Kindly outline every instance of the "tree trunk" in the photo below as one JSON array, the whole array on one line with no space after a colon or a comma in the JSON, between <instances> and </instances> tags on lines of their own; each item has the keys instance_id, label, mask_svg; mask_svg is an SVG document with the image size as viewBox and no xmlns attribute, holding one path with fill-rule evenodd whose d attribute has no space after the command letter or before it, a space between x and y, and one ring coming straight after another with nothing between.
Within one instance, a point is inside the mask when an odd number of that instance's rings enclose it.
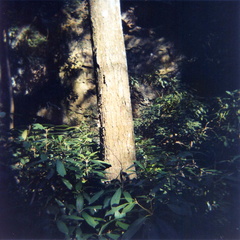
<instances>
[{"instance_id":1,"label":"tree trunk","mask_svg":"<svg viewBox=\"0 0 240 240\"><path fill-rule=\"evenodd\" d=\"M5 16L3 16L4 10L4 3L3 1L0 5L0 111L5 113L5 116L1 118L2 126L1 126L3 134L4 136L12 127L13 129L13 111L14 113L13 97L11 80L10 71L10 66L8 56L8 30L6 25L7 25Z\"/></svg>"},{"instance_id":2,"label":"tree trunk","mask_svg":"<svg viewBox=\"0 0 240 240\"><path fill-rule=\"evenodd\" d=\"M90 6L90 11L92 26L92 33L94 60L96 71L98 90L98 100L100 116L101 138L103 158L107 162L112 165L107 170L107 178L110 180L121 177L122 172L133 173L128 177L135 178L134 167L128 168L133 165L135 158L135 149L132 112L130 96L130 92L127 68L126 54L125 50L123 34L121 21L120 4L120 0L89 0Z\"/></svg>"}]
</instances>

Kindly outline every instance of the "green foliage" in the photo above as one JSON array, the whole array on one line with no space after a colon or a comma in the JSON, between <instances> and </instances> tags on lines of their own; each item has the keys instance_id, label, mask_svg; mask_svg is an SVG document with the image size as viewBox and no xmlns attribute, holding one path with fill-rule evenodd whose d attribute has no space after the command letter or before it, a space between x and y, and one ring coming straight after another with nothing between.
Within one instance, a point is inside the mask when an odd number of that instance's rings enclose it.
<instances>
[{"instance_id":1,"label":"green foliage","mask_svg":"<svg viewBox=\"0 0 240 240\"><path fill-rule=\"evenodd\" d=\"M36 123L31 126L27 129L20 131L20 136L16 138L13 144L14 154L12 165L18 184L18 194L41 212L46 212L55 223L59 231L64 234L66 238L89 239L87 238L118 239L127 229L131 222L127 217L135 206L135 201L131 196L129 192L125 191L120 182L106 184L104 169L109 166L98 158L99 153L97 144L94 141L94 137L85 125L78 127L43 125Z\"/></svg>"},{"instance_id":2,"label":"green foliage","mask_svg":"<svg viewBox=\"0 0 240 240\"><path fill-rule=\"evenodd\" d=\"M176 219L171 222L170 226L180 234L182 229L178 229L182 221L191 229L188 233L193 238L197 231L203 239L211 236L202 234L209 225L212 229L212 236L219 236L224 235L224 226L228 226L236 230L236 224L231 223L231 215L236 209L235 201L229 201L229 195L235 195L234 191L238 192L237 183L239 183L239 108L240 99L239 96L239 91L227 92L227 97L203 100L199 99L188 91L184 89L174 87L164 96L154 101L153 104L142 109L141 119L136 119L136 126L135 130L137 137L138 162L136 164L138 175L142 179L147 179L152 182L148 187L149 191L148 196L152 195L151 206L156 206L154 212L154 216L159 215L163 216L162 209L169 216L164 216L163 219ZM172 212L171 214L166 210L166 206Z\"/></svg>"},{"instance_id":3,"label":"green foliage","mask_svg":"<svg viewBox=\"0 0 240 240\"><path fill-rule=\"evenodd\" d=\"M98 151L96 143L94 143L92 134L86 130L86 126L76 127L59 126L55 127L48 125L42 125L37 123L29 127L29 129L21 131L20 137L16 139L13 147L15 152L12 167L15 172L19 182L19 191L27 200L31 199L31 203L39 204L38 208L43 208L57 220L57 226L61 232L67 233L67 224L57 217L62 214L66 219L79 220L83 220L83 218L78 217L76 213L82 209L83 205L83 198L80 192L82 188L82 184L87 184L90 178L94 178L96 182L104 178L104 169L108 165L98 159ZM66 217L66 211L77 212ZM75 208L71 204L76 202ZM66 202L70 206L65 206Z\"/></svg>"},{"instance_id":4,"label":"green foliage","mask_svg":"<svg viewBox=\"0 0 240 240\"><path fill-rule=\"evenodd\" d=\"M30 25L28 25L21 28L15 26L10 28L9 33L10 38L12 41L12 45L10 46L14 49L16 48L23 47L36 48L40 46L42 47L47 42L47 38L40 33L40 32L33 28L32 29Z\"/></svg>"},{"instance_id":5,"label":"green foliage","mask_svg":"<svg viewBox=\"0 0 240 240\"><path fill-rule=\"evenodd\" d=\"M104 170L109 166L99 159L99 145L96 137L85 124L75 127L43 125L37 123L21 131L13 143L14 157L12 165L18 184L18 193L41 212L46 212L62 234L68 239L140 239L165 238L170 239L193 238L197 235L202 238L221 237L227 236L224 231L229 228L233 233L237 227L231 220L231 212L237 209L237 204L229 200L230 196L237 198L235 192L239 183L239 164L240 156L236 149L239 140L238 135L239 113L239 97L238 92L227 92L227 97L213 99L206 103L195 97L189 91L179 88L170 89L165 96L158 99L151 105L143 107L141 120L136 120L137 153L138 159L135 163L139 179L121 181L115 180L108 183L104 176Z\"/></svg>"},{"instance_id":6,"label":"green foliage","mask_svg":"<svg viewBox=\"0 0 240 240\"><path fill-rule=\"evenodd\" d=\"M213 103L211 106L211 112L213 117L212 117L210 125L211 126L213 130L215 135L215 139L220 139L223 144L225 148L230 148L234 146L238 147L239 134L240 112L240 94L239 90L236 90L232 92L226 91L227 96L222 98L218 97L219 98L214 99Z\"/></svg>"}]
</instances>

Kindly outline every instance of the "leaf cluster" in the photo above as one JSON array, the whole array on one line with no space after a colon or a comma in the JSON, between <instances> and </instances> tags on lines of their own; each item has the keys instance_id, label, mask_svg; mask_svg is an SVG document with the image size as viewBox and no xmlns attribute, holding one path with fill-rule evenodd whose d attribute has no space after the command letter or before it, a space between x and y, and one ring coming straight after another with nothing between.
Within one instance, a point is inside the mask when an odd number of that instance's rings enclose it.
<instances>
[{"instance_id":1,"label":"leaf cluster","mask_svg":"<svg viewBox=\"0 0 240 240\"><path fill-rule=\"evenodd\" d=\"M138 175L142 179L148 179L151 183L149 188L148 196L152 194L153 198L152 206L156 206L154 216L165 215L160 222L168 225L171 233L176 232L183 237L187 235L193 239L197 234L203 238L219 237L225 234L223 229L227 226L236 232L236 226L231 219L238 208L234 200L230 200L228 196L234 196L238 189L236 185L239 181L239 91L227 92L226 96L206 100L198 98L192 94L189 90L173 87L166 95L158 98L152 104L143 108L141 118L136 119L135 126L138 160L136 164ZM184 233L179 227L183 221L189 228L188 233ZM210 225L212 230L205 236L204 232ZM169 235L163 237L176 238ZM160 229L159 225L156 229Z\"/></svg>"},{"instance_id":2,"label":"leaf cluster","mask_svg":"<svg viewBox=\"0 0 240 240\"><path fill-rule=\"evenodd\" d=\"M217 98L207 103L196 98L188 90L175 89L157 100L152 104L142 109L141 121L137 119L135 127L138 159L135 163L138 179L115 180L108 183L105 178L105 169L109 166L100 159L98 138L85 123L75 127L44 125L36 123L20 131L12 144L14 155L12 165L18 184L18 194L35 207L41 212L45 212L61 233L68 239L148 239L157 238L170 239L193 238L197 235L203 238L228 237L225 230L230 229L231 233L235 235L236 224L233 223L231 213L238 208L231 198L236 197L236 191L239 180L239 155L235 149L239 141L237 136L239 116L238 108L239 100L238 92L227 92L227 97Z\"/></svg>"},{"instance_id":3,"label":"leaf cluster","mask_svg":"<svg viewBox=\"0 0 240 240\"><path fill-rule=\"evenodd\" d=\"M99 159L99 153L98 144L94 141L95 137L89 130L85 124L76 127L45 125L35 123L28 127L28 129L18 130L14 141L12 144L12 149L14 153L11 166L18 184L18 190L17 194L23 198L25 202L33 206L43 213L47 213L52 220L56 225L59 231L65 234L65 238L88 239L118 239L128 228L131 222L126 215L130 212L133 216L132 210L137 204L128 192L119 181L108 183L105 178L105 169L110 166Z\"/></svg>"}]
</instances>

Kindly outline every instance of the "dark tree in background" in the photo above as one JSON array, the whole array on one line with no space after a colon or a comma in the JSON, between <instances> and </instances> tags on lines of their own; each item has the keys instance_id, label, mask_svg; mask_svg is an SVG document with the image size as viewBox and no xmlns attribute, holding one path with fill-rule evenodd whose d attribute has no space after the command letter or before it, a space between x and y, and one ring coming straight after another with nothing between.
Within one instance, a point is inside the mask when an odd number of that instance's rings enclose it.
<instances>
[{"instance_id":1,"label":"dark tree in background","mask_svg":"<svg viewBox=\"0 0 240 240\"><path fill-rule=\"evenodd\" d=\"M4 14L7 8L5 6L5 2L1 2L0 9L1 9L0 16L0 22L1 20L0 29L0 56L1 60L0 65L1 69L0 70L0 102L1 120L3 131L9 131L12 127L13 129L13 108L14 110L13 101L13 96L11 79L10 66L8 51L9 46L8 31L8 24L7 15Z\"/></svg>"}]
</instances>

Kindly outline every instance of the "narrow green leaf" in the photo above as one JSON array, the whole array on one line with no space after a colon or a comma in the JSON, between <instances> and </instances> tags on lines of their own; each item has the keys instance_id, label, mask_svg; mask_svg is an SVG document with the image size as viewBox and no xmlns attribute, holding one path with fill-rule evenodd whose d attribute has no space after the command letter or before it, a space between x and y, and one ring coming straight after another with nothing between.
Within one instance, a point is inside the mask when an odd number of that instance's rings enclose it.
<instances>
[{"instance_id":1,"label":"narrow green leaf","mask_svg":"<svg viewBox=\"0 0 240 240\"><path fill-rule=\"evenodd\" d=\"M135 168L135 163L131 165L125 170L131 170L134 166ZM134 169L134 171L135 171L135 170Z\"/></svg>"},{"instance_id":2,"label":"narrow green leaf","mask_svg":"<svg viewBox=\"0 0 240 240\"><path fill-rule=\"evenodd\" d=\"M118 205L120 201L122 191L120 187L115 193L111 199L111 206L114 207Z\"/></svg>"},{"instance_id":3,"label":"narrow green leaf","mask_svg":"<svg viewBox=\"0 0 240 240\"><path fill-rule=\"evenodd\" d=\"M95 201L99 199L99 198L104 192L104 190L102 190L98 192L90 199L89 204L91 204L95 202Z\"/></svg>"},{"instance_id":4,"label":"narrow green leaf","mask_svg":"<svg viewBox=\"0 0 240 240\"><path fill-rule=\"evenodd\" d=\"M99 160L91 160L92 163L95 163L101 165L99 166L103 166L104 164L104 166L109 165L111 165L107 163L107 162Z\"/></svg>"},{"instance_id":5,"label":"narrow green leaf","mask_svg":"<svg viewBox=\"0 0 240 240\"><path fill-rule=\"evenodd\" d=\"M85 209L98 210L102 209L102 205L96 205L94 206L90 206L85 208Z\"/></svg>"},{"instance_id":6,"label":"narrow green leaf","mask_svg":"<svg viewBox=\"0 0 240 240\"><path fill-rule=\"evenodd\" d=\"M64 216L65 219L78 220L84 220L84 219L78 216L74 215L67 215L69 216Z\"/></svg>"},{"instance_id":7,"label":"narrow green leaf","mask_svg":"<svg viewBox=\"0 0 240 240\"><path fill-rule=\"evenodd\" d=\"M105 230L108 225L115 221L115 220L115 219L108 222L103 225L102 226L99 232L99 235L101 235L104 230Z\"/></svg>"},{"instance_id":8,"label":"narrow green leaf","mask_svg":"<svg viewBox=\"0 0 240 240\"><path fill-rule=\"evenodd\" d=\"M71 183L66 179L62 179L63 183L66 185L69 190L71 190L73 187Z\"/></svg>"},{"instance_id":9,"label":"narrow green leaf","mask_svg":"<svg viewBox=\"0 0 240 240\"><path fill-rule=\"evenodd\" d=\"M62 162L59 160L57 160L56 163L56 169L60 176L64 177L66 175L66 171L64 166Z\"/></svg>"},{"instance_id":10,"label":"narrow green leaf","mask_svg":"<svg viewBox=\"0 0 240 240\"><path fill-rule=\"evenodd\" d=\"M87 157L83 154L79 154L79 157L83 159L85 159Z\"/></svg>"},{"instance_id":11,"label":"narrow green leaf","mask_svg":"<svg viewBox=\"0 0 240 240\"><path fill-rule=\"evenodd\" d=\"M111 215L112 215L117 211L121 210L122 209L129 204L127 203L121 205L120 206L114 207L112 207L112 209L108 211L107 212L105 215L105 217Z\"/></svg>"},{"instance_id":12,"label":"narrow green leaf","mask_svg":"<svg viewBox=\"0 0 240 240\"><path fill-rule=\"evenodd\" d=\"M135 162L140 168L144 170L145 169L142 164L138 161L135 161Z\"/></svg>"},{"instance_id":13,"label":"narrow green leaf","mask_svg":"<svg viewBox=\"0 0 240 240\"><path fill-rule=\"evenodd\" d=\"M21 137L24 139L22 140L26 140L29 132L29 130L24 130L21 135Z\"/></svg>"},{"instance_id":14,"label":"narrow green leaf","mask_svg":"<svg viewBox=\"0 0 240 240\"><path fill-rule=\"evenodd\" d=\"M95 174L104 179L105 178L105 174L102 172L93 170L91 171L94 175Z\"/></svg>"},{"instance_id":15,"label":"narrow green leaf","mask_svg":"<svg viewBox=\"0 0 240 240\"><path fill-rule=\"evenodd\" d=\"M96 222L94 218L85 212L82 212L82 216L87 223L94 228L98 225L98 223L97 220Z\"/></svg>"},{"instance_id":16,"label":"narrow green leaf","mask_svg":"<svg viewBox=\"0 0 240 240\"><path fill-rule=\"evenodd\" d=\"M96 217L94 217L95 221L100 221L104 222L106 221L102 218Z\"/></svg>"},{"instance_id":17,"label":"narrow green leaf","mask_svg":"<svg viewBox=\"0 0 240 240\"><path fill-rule=\"evenodd\" d=\"M58 141L61 142L63 138L63 135L58 135Z\"/></svg>"},{"instance_id":18,"label":"narrow green leaf","mask_svg":"<svg viewBox=\"0 0 240 240\"><path fill-rule=\"evenodd\" d=\"M122 228L123 230L127 230L129 226L129 224L124 223L120 221L118 221L117 220L116 225Z\"/></svg>"},{"instance_id":19,"label":"narrow green leaf","mask_svg":"<svg viewBox=\"0 0 240 240\"><path fill-rule=\"evenodd\" d=\"M76 205L77 211L81 211L83 209L84 203L84 199L82 195L83 194L79 194L77 197L76 201Z\"/></svg>"},{"instance_id":20,"label":"narrow green leaf","mask_svg":"<svg viewBox=\"0 0 240 240\"><path fill-rule=\"evenodd\" d=\"M68 234L69 232L67 225L62 221L60 220L57 221L57 226L59 230L60 231L65 234Z\"/></svg>"},{"instance_id":21,"label":"narrow green leaf","mask_svg":"<svg viewBox=\"0 0 240 240\"><path fill-rule=\"evenodd\" d=\"M143 224L145 222L146 218L147 217L143 217L141 218L140 218L133 222L125 233L123 234L122 239L127 240L131 239L137 232Z\"/></svg>"},{"instance_id":22,"label":"narrow green leaf","mask_svg":"<svg viewBox=\"0 0 240 240\"><path fill-rule=\"evenodd\" d=\"M103 207L104 209L108 207L110 204L111 197L107 197L105 198L103 203L104 203Z\"/></svg>"},{"instance_id":23,"label":"narrow green leaf","mask_svg":"<svg viewBox=\"0 0 240 240\"><path fill-rule=\"evenodd\" d=\"M106 212L105 217L109 216L114 214L116 210L115 208L112 209Z\"/></svg>"},{"instance_id":24,"label":"narrow green leaf","mask_svg":"<svg viewBox=\"0 0 240 240\"><path fill-rule=\"evenodd\" d=\"M131 196L129 192L124 191L123 194L125 198L129 203L133 202L133 198Z\"/></svg>"},{"instance_id":25,"label":"narrow green leaf","mask_svg":"<svg viewBox=\"0 0 240 240\"><path fill-rule=\"evenodd\" d=\"M115 219L118 219L126 217L126 213L120 213L119 211L115 211L114 214Z\"/></svg>"},{"instance_id":26,"label":"narrow green leaf","mask_svg":"<svg viewBox=\"0 0 240 240\"><path fill-rule=\"evenodd\" d=\"M131 203L125 207L122 211L122 213L128 213L129 212L134 208L135 204L136 203Z\"/></svg>"},{"instance_id":27,"label":"narrow green leaf","mask_svg":"<svg viewBox=\"0 0 240 240\"><path fill-rule=\"evenodd\" d=\"M65 207L64 203L59 200L55 198L55 200L60 207Z\"/></svg>"},{"instance_id":28,"label":"narrow green leaf","mask_svg":"<svg viewBox=\"0 0 240 240\"><path fill-rule=\"evenodd\" d=\"M111 239L117 240L118 238L119 240L120 235L119 234L107 233L106 235Z\"/></svg>"},{"instance_id":29,"label":"narrow green leaf","mask_svg":"<svg viewBox=\"0 0 240 240\"><path fill-rule=\"evenodd\" d=\"M44 126L38 123L34 124L33 125L33 129L38 130L43 130L46 128Z\"/></svg>"}]
</instances>

